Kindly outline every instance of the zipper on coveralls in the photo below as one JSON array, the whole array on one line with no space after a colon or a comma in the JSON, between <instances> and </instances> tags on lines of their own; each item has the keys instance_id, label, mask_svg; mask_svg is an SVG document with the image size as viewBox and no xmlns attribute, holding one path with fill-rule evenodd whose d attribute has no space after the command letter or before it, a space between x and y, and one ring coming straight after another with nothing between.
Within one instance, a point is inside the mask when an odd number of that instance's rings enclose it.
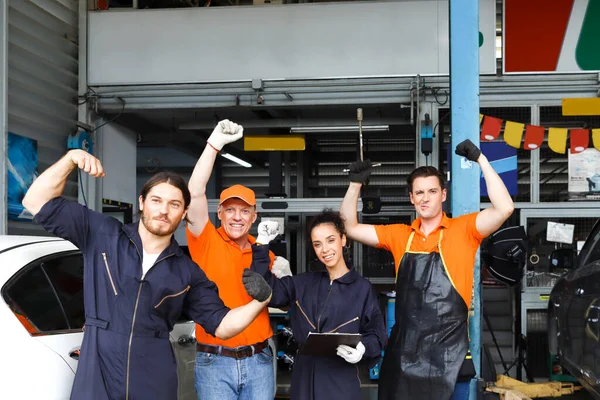
<instances>
[{"instance_id":1,"label":"zipper on coveralls","mask_svg":"<svg viewBox=\"0 0 600 400\"><path fill-rule=\"evenodd\" d=\"M329 287L327 296L325 301L323 305L323 308L320 314L319 315L317 322L317 332L320 332L320 320L326 308L327 303L331 292L332 291L332 287L333 281L330 281L330 285Z\"/></svg>"},{"instance_id":2,"label":"zipper on coveralls","mask_svg":"<svg viewBox=\"0 0 600 400\"><path fill-rule=\"evenodd\" d=\"M165 296L164 296L158 304L154 306L155 309L159 307L166 299L177 297L185 293L190 290L191 286L189 284L186 288L181 291L177 293Z\"/></svg>"},{"instance_id":3,"label":"zipper on coveralls","mask_svg":"<svg viewBox=\"0 0 600 400\"><path fill-rule=\"evenodd\" d=\"M138 289L134 310L128 346L127 360L126 383L126 400L129 400L129 388L130 368L130 364L131 348L134 328L141 291L143 282L140 282ZM130 240L133 244L138 254L140 261L142 261L142 256L137 246L134 241L130 237ZM159 262L165 259L174 255L175 254L170 254L157 261L150 267L152 268Z\"/></svg>"},{"instance_id":4,"label":"zipper on coveralls","mask_svg":"<svg viewBox=\"0 0 600 400\"><path fill-rule=\"evenodd\" d=\"M341 324L334 329L330 331L326 332L327 333L333 333L335 332L342 327L347 325L355 321L359 320L359 317L356 317L348 321Z\"/></svg>"},{"instance_id":5,"label":"zipper on coveralls","mask_svg":"<svg viewBox=\"0 0 600 400\"><path fill-rule=\"evenodd\" d=\"M316 329L315 325L311 322L307 315L304 311L300 305L298 300L296 300L296 304L299 309L306 319L307 321L313 329Z\"/></svg>"},{"instance_id":6,"label":"zipper on coveralls","mask_svg":"<svg viewBox=\"0 0 600 400\"><path fill-rule=\"evenodd\" d=\"M107 257L105 252L102 253L102 254L105 265L108 275L112 288L114 292L115 296L119 296L118 295L110 270L107 260Z\"/></svg>"}]
</instances>

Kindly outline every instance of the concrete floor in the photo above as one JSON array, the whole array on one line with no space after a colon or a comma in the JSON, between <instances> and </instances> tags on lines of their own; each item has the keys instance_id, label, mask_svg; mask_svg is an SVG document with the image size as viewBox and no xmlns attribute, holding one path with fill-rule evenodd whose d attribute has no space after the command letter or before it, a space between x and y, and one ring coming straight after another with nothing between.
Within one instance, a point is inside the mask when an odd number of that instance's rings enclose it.
<instances>
[{"instance_id":1,"label":"concrete floor","mask_svg":"<svg viewBox=\"0 0 600 400\"><path fill-rule=\"evenodd\" d=\"M362 400L377 400L377 384L372 382L366 378L362 381L367 383L363 383L362 394ZM564 396L556 398L539 398L539 400L558 400L556 399L565 400L595 400L588 392L582 389L576 393L572 395ZM278 390L278 394L275 400L289 399L289 393L284 390ZM535 381L540 381L539 378ZM488 398L486 395L485 397L487 400Z\"/></svg>"},{"instance_id":2,"label":"concrete floor","mask_svg":"<svg viewBox=\"0 0 600 400\"><path fill-rule=\"evenodd\" d=\"M556 399L565 400L594 400L594 399L589 393L582 389L583 390L579 391L575 394L571 395L567 395L559 397L547 398L538 398L538 400L558 400Z\"/></svg>"},{"instance_id":3,"label":"concrete floor","mask_svg":"<svg viewBox=\"0 0 600 400\"><path fill-rule=\"evenodd\" d=\"M556 398L541 398L538 400L558 400L556 399L565 400L594 400L594 399L589 393L582 389L582 390L573 395L563 396Z\"/></svg>"},{"instance_id":4,"label":"concrete floor","mask_svg":"<svg viewBox=\"0 0 600 400\"><path fill-rule=\"evenodd\" d=\"M558 397L560 398L542 398L538 400L558 400L556 399L565 400L594 400L594 398L588 393L583 390L573 395ZM363 400L376 400L377 398L376 391L365 391L363 394ZM277 397L276 399L287 399L289 398L283 397Z\"/></svg>"}]
</instances>

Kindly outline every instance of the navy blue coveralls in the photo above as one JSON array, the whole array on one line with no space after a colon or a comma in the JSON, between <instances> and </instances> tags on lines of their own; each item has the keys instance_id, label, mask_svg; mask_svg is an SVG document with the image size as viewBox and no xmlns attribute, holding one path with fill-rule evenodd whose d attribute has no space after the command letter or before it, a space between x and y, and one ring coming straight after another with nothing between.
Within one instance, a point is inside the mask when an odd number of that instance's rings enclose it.
<instances>
[{"instance_id":1,"label":"navy blue coveralls","mask_svg":"<svg viewBox=\"0 0 600 400\"><path fill-rule=\"evenodd\" d=\"M341 277L332 281L326 271L312 272L277 279L269 271L269 246L253 246L253 261L251 269L261 274L267 281L273 290L270 306L277 307L291 306L291 326L294 338L300 347L305 343L309 332L323 332L361 333L363 344L366 350L360 363L370 368L378 362L387 337L383 317L375 294L369 281L359 275L354 268ZM339 356L329 357L321 357L306 355L296 355L293 367L291 387L291 398L305 400L331 400L335 399L360 400L361 396L358 365L349 363Z\"/></svg>"},{"instance_id":2,"label":"navy blue coveralls","mask_svg":"<svg viewBox=\"0 0 600 400\"><path fill-rule=\"evenodd\" d=\"M169 341L169 333L183 311L212 335L229 310L219 298L216 286L189 257L185 256L175 240L160 254L155 263L142 280L142 243L138 231L138 223L124 225L115 219L90 210L80 204L58 197L45 204L36 216L36 220L49 232L72 242L82 251L84 263L84 305L86 314L85 331L72 393L70 399L111 400L173 400L177 398L177 373L175 357Z\"/></svg>"}]
</instances>

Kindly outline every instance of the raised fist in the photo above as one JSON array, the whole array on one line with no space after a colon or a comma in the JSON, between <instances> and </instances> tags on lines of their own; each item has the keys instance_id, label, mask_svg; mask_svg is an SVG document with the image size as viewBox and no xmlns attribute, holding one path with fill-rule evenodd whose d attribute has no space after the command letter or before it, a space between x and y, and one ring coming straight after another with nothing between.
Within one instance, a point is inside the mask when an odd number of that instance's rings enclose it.
<instances>
[{"instance_id":1,"label":"raised fist","mask_svg":"<svg viewBox=\"0 0 600 400\"><path fill-rule=\"evenodd\" d=\"M278 235L279 223L276 221L262 221L258 227L258 235L256 241L258 243L264 245L268 244L271 241Z\"/></svg>"},{"instance_id":2,"label":"raised fist","mask_svg":"<svg viewBox=\"0 0 600 400\"><path fill-rule=\"evenodd\" d=\"M350 181L358 183L365 184L370 176L373 168L372 164L369 159L364 161L357 161L349 165L349 175Z\"/></svg>"},{"instance_id":3,"label":"raised fist","mask_svg":"<svg viewBox=\"0 0 600 400\"><path fill-rule=\"evenodd\" d=\"M219 151L227 144L234 142L243 137L243 128L244 127L226 119L221 121L220 121L214 129L207 142L214 148Z\"/></svg>"},{"instance_id":4,"label":"raised fist","mask_svg":"<svg viewBox=\"0 0 600 400\"><path fill-rule=\"evenodd\" d=\"M248 294L259 302L263 302L270 299L272 293L272 289L261 275L249 269L245 269L243 273L242 280L246 290Z\"/></svg>"},{"instance_id":5,"label":"raised fist","mask_svg":"<svg viewBox=\"0 0 600 400\"><path fill-rule=\"evenodd\" d=\"M474 144L468 139L466 139L457 145L455 150L455 154L465 157L469 160L476 162L481 154L481 150Z\"/></svg>"},{"instance_id":6,"label":"raised fist","mask_svg":"<svg viewBox=\"0 0 600 400\"><path fill-rule=\"evenodd\" d=\"M285 257L276 256L271 269L271 273L276 277L280 279L285 276L292 276L292 274L289 261Z\"/></svg>"},{"instance_id":7,"label":"raised fist","mask_svg":"<svg viewBox=\"0 0 600 400\"><path fill-rule=\"evenodd\" d=\"M105 175L103 168L100 161L95 157L86 151L84 150L77 149L75 150L70 150L67 155L70 156L72 162L80 169L84 172L88 173L91 177L104 177Z\"/></svg>"}]
</instances>

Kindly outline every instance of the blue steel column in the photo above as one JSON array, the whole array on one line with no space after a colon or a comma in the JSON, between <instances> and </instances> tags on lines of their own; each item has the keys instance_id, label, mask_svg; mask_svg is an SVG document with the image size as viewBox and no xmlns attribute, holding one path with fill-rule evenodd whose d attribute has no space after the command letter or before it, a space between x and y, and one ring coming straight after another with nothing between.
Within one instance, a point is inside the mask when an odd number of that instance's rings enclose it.
<instances>
[{"instance_id":1,"label":"blue steel column","mask_svg":"<svg viewBox=\"0 0 600 400\"><path fill-rule=\"evenodd\" d=\"M8 114L7 94L8 92L8 55L8 0L0 0L0 152L1 156L0 165L0 234L7 234L8 230L7 221L7 169L8 163L7 156Z\"/></svg>"},{"instance_id":2,"label":"blue steel column","mask_svg":"<svg viewBox=\"0 0 600 400\"><path fill-rule=\"evenodd\" d=\"M470 139L475 145L479 143L479 0L449 0L450 50L450 82L451 142L452 165L451 176L451 210L454 217L480 210L479 183L480 170L477 164L467 162L454 155L454 150L457 144L466 139ZM480 303L480 271L479 254L475 262L475 287L473 299L474 313L469 319L469 327L471 350L479 378L480 372L481 316ZM476 399L476 379L471 381L470 392L470 399Z\"/></svg>"}]
</instances>

